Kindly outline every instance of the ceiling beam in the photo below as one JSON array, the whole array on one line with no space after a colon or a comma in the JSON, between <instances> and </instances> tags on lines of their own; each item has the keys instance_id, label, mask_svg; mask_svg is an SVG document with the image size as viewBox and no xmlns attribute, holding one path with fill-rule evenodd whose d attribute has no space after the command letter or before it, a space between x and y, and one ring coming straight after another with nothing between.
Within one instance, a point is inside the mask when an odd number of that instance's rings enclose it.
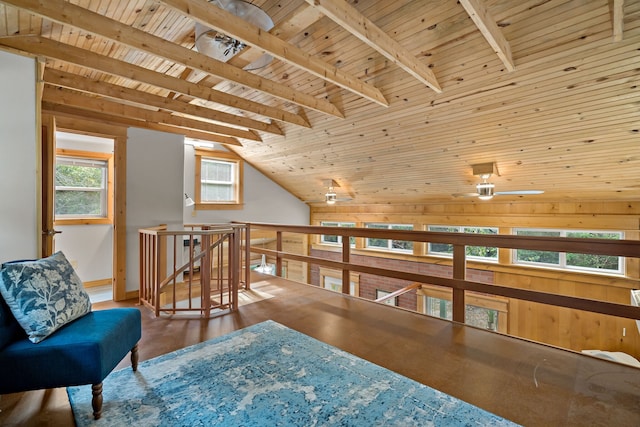
<instances>
[{"instance_id":1,"label":"ceiling beam","mask_svg":"<svg viewBox=\"0 0 640 427\"><path fill-rule=\"evenodd\" d=\"M356 9L343 0L306 0L308 3L369 46L377 51L390 61L438 93L443 92L434 74L429 66L420 61L407 49L389 36L373 22L364 16Z\"/></svg>"},{"instance_id":2,"label":"ceiling beam","mask_svg":"<svg viewBox=\"0 0 640 427\"><path fill-rule=\"evenodd\" d=\"M304 70L320 78L330 82L382 106L389 106L388 102L377 88L362 81L317 58L310 55L303 50L282 40L274 35L248 23L244 20L214 5L202 0L159 0L164 4L197 21L204 25L215 29L229 36L260 49L279 59Z\"/></svg>"},{"instance_id":3,"label":"ceiling beam","mask_svg":"<svg viewBox=\"0 0 640 427\"><path fill-rule=\"evenodd\" d=\"M125 117L76 107L43 101L42 104L42 111L56 116L57 117L61 116L71 118L80 118L84 120L92 121L107 125L120 125L130 127L135 127L161 131L186 136L191 138L198 139L230 145L242 146L238 141L232 143L224 137L210 133L163 124L155 123L129 117Z\"/></svg>"},{"instance_id":4,"label":"ceiling beam","mask_svg":"<svg viewBox=\"0 0 640 427\"><path fill-rule=\"evenodd\" d=\"M494 19L485 6L480 0L459 0L459 2L467 12L484 37L506 67L509 72L514 71L515 67L512 56L510 46Z\"/></svg>"},{"instance_id":5,"label":"ceiling beam","mask_svg":"<svg viewBox=\"0 0 640 427\"><path fill-rule=\"evenodd\" d=\"M332 103L292 89L288 87L199 53L99 14L62 0L2 0L2 2L62 24L66 24L112 40L130 47L204 72L245 86L267 94L328 115L344 118L342 112Z\"/></svg>"},{"instance_id":6,"label":"ceiling beam","mask_svg":"<svg viewBox=\"0 0 640 427\"><path fill-rule=\"evenodd\" d=\"M275 127L277 131L271 133L282 135L282 131L273 125L223 113L207 108L164 97L109 83L93 80L74 74L49 68L44 72L44 81L49 84L101 95L112 98L149 106L211 120L224 122L228 115L239 119L234 125L251 125L257 127L261 124L266 126L261 130L267 131L268 127ZM219 125L211 124L213 133L253 140L261 142L261 137L252 131Z\"/></svg>"},{"instance_id":7,"label":"ceiling beam","mask_svg":"<svg viewBox=\"0 0 640 427\"><path fill-rule=\"evenodd\" d=\"M236 138L217 134L217 125L213 125L205 122L172 115L171 113L151 110L115 102L63 88L55 88L46 84L43 96L43 101L53 104L65 105L85 110L93 111L147 122L167 125L210 133L215 133L219 143L231 145L240 145Z\"/></svg>"},{"instance_id":8,"label":"ceiling beam","mask_svg":"<svg viewBox=\"0 0 640 427\"><path fill-rule=\"evenodd\" d=\"M37 36L10 36L0 38L0 44L29 53L57 59L87 68L173 91L220 104L301 126L310 127L308 121L302 116L251 101L215 90L204 86L189 82L122 61L114 59L79 48Z\"/></svg>"},{"instance_id":9,"label":"ceiling beam","mask_svg":"<svg viewBox=\"0 0 640 427\"><path fill-rule=\"evenodd\" d=\"M624 22L624 0L613 0L612 20L613 34L613 42L619 42L623 40Z\"/></svg>"},{"instance_id":10,"label":"ceiling beam","mask_svg":"<svg viewBox=\"0 0 640 427\"><path fill-rule=\"evenodd\" d=\"M274 26L269 32L279 38L285 41L289 40L311 25L316 22L324 16L320 11L303 3L301 6L292 12ZM257 60L263 54L263 52L248 45L236 55L229 59L227 63L237 67L242 68ZM207 78L207 82L212 83L211 87L224 82L220 79L213 81Z\"/></svg>"}]
</instances>

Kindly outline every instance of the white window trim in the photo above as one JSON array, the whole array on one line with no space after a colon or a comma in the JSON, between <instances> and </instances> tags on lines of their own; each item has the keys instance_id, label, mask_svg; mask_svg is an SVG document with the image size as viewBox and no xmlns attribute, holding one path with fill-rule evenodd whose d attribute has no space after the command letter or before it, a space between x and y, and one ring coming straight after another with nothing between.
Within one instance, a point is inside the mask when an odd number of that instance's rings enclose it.
<instances>
[{"instance_id":1,"label":"white window trim","mask_svg":"<svg viewBox=\"0 0 640 427\"><path fill-rule=\"evenodd\" d=\"M375 250L379 251L388 252L408 254L413 254L413 249L408 250L402 249L397 249L393 248L393 243L394 239L382 239L388 241L387 248L376 246L369 246L369 238L365 238L365 248L369 250ZM388 230L395 230L391 227L412 227L404 231L413 231L413 224L399 224L395 223L391 224L381 223L366 223L365 226L366 228L377 229L383 229L381 228L374 228L369 226L386 226Z\"/></svg>"},{"instance_id":2,"label":"white window trim","mask_svg":"<svg viewBox=\"0 0 640 427\"><path fill-rule=\"evenodd\" d=\"M428 225L427 228L428 231L432 231L439 232L439 230L432 230L431 227L437 227L456 228L460 231L455 231L463 234L477 234L475 233L465 233L464 230L466 228L470 228L487 229L496 230L496 236L499 231L498 227L474 226L467 226L445 225ZM466 259L485 262L498 263L499 261L499 248L496 247L496 257L484 257L471 255L467 255ZM427 254L431 256L441 257L448 258L453 258L453 254L444 252L434 251L431 250L431 241L427 245Z\"/></svg>"},{"instance_id":3,"label":"white window trim","mask_svg":"<svg viewBox=\"0 0 640 427\"><path fill-rule=\"evenodd\" d=\"M556 252L560 255L558 264L547 263L526 261L522 261L518 260L518 249L512 249L512 263L515 265L521 265L539 268L554 269L569 271L583 272L591 274L618 275L623 275L625 271L625 257L618 257L618 270L606 269L601 269L586 267L567 265L566 252L548 251L551 252ZM566 237L568 233L597 233L620 234L620 239L624 239L624 232L611 230L591 230L569 229L524 228L513 228L512 234L517 235L518 231L541 232L555 232L561 234L557 237Z\"/></svg>"},{"instance_id":4,"label":"white window trim","mask_svg":"<svg viewBox=\"0 0 640 427\"><path fill-rule=\"evenodd\" d=\"M320 226L334 226L348 228L355 228L357 223L353 222L349 222L327 221L321 221ZM343 236L337 235L334 237L337 237L337 242L331 242L325 240L325 236L333 236L335 235L329 235L322 234L320 237L320 243L325 245L342 246ZM355 242L350 244L350 247L355 248ZM335 225L326 225L328 224L337 224Z\"/></svg>"}]
</instances>

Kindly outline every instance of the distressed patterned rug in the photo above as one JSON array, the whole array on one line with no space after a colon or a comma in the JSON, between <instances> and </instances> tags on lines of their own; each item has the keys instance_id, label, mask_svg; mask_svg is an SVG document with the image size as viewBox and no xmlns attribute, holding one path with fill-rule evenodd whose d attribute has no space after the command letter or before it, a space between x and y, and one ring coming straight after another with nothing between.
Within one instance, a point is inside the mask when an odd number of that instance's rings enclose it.
<instances>
[{"instance_id":1,"label":"distressed patterned rug","mask_svg":"<svg viewBox=\"0 0 640 427\"><path fill-rule=\"evenodd\" d=\"M140 363L136 374L129 367L112 373L104 381L103 417L95 422L92 417L90 386L69 387L68 392L76 423L79 427L92 425L135 426L333 426L459 426L514 425L509 421L288 328L271 320Z\"/></svg>"}]
</instances>

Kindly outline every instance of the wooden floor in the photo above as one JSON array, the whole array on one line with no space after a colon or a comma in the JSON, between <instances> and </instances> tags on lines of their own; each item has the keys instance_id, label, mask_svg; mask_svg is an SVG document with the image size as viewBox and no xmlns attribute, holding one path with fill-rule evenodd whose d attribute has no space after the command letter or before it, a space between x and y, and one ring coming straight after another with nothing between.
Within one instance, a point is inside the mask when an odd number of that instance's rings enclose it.
<instances>
[{"instance_id":1,"label":"wooden floor","mask_svg":"<svg viewBox=\"0 0 640 427\"><path fill-rule=\"evenodd\" d=\"M149 310L140 307L143 314L143 337L139 345L141 361L269 319L282 324L521 424L529 426L597 426L640 426L640 369L634 368L421 315L386 305L341 295L323 289L256 274L251 288L273 297L242 305L238 311L207 320L182 316L171 319L166 317L154 318ZM43 425L70 426L74 425L65 389L60 389L5 395L0 398L0 425ZM94 309L136 304L130 301L122 304L107 302L95 304ZM128 367L129 362L127 357L118 368Z\"/></svg>"}]
</instances>

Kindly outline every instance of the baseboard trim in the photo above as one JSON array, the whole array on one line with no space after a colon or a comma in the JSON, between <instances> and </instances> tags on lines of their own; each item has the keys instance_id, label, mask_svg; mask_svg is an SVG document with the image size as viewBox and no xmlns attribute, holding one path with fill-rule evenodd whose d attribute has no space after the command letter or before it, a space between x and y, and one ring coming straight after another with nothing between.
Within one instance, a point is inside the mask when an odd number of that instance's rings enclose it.
<instances>
[{"instance_id":1,"label":"baseboard trim","mask_svg":"<svg viewBox=\"0 0 640 427\"><path fill-rule=\"evenodd\" d=\"M86 288L98 287L99 286L112 285L113 281L111 278L107 278L109 279L104 279L92 281L83 282L83 286Z\"/></svg>"}]
</instances>

